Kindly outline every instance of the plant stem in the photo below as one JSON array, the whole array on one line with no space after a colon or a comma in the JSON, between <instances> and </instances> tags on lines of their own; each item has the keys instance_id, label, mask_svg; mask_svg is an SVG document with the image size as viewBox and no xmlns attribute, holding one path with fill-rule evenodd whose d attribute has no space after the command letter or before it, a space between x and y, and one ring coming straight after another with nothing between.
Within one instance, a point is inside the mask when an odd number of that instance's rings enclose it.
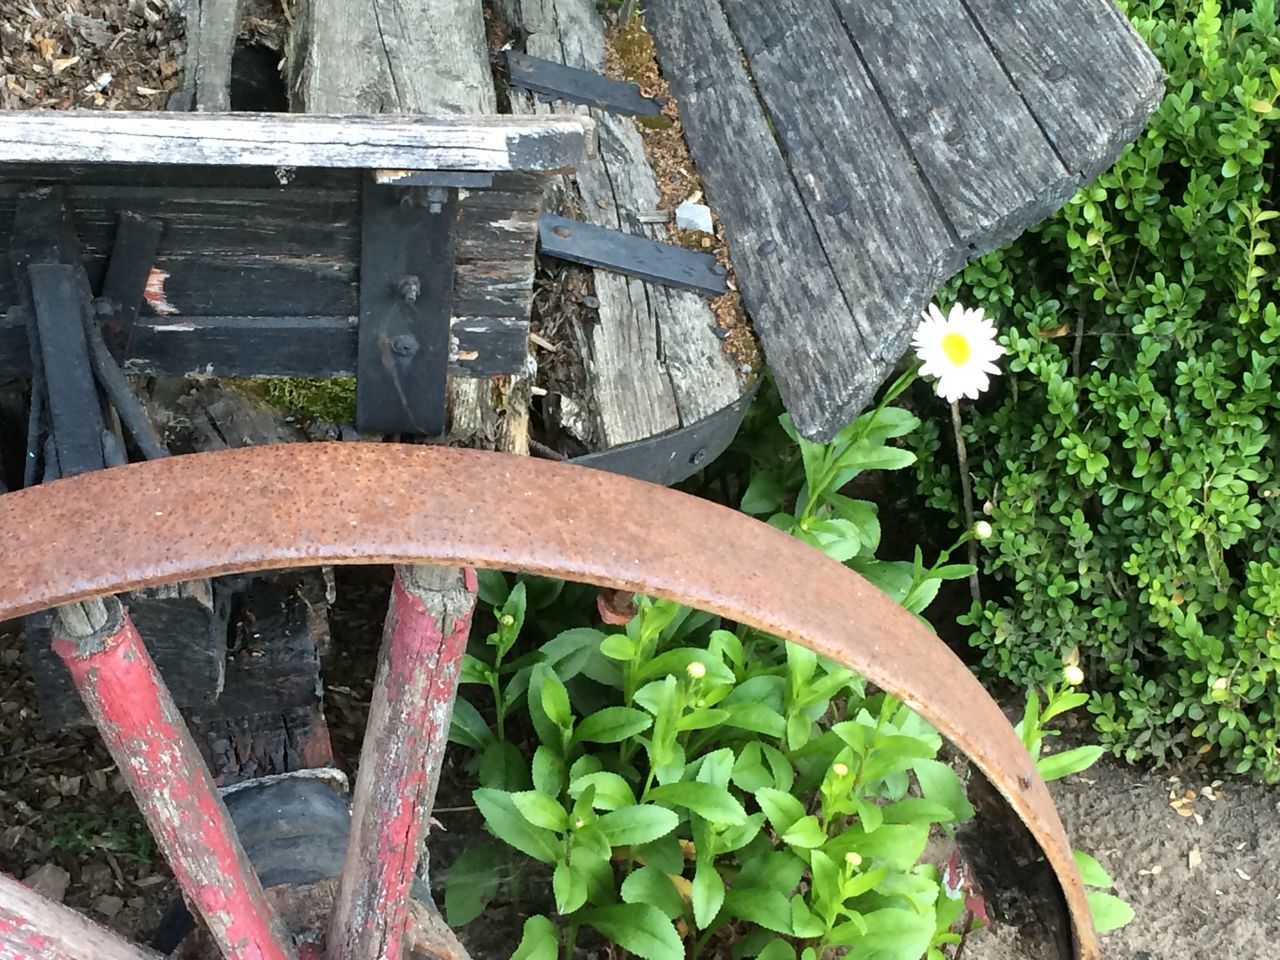
<instances>
[{"instance_id":1,"label":"plant stem","mask_svg":"<svg viewBox=\"0 0 1280 960\"><path fill-rule=\"evenodd\" d=\"M973 498L966 443L963 436L963 425L958 401L953 401L950 406L962 492L966 529L972 531L975 522ZM974 603L981 603L981 598L977 570L978 558L976 541L971 538L968 543L969 563L974 569L969 578L971 596Z\"/></svg>"}]
</instances>

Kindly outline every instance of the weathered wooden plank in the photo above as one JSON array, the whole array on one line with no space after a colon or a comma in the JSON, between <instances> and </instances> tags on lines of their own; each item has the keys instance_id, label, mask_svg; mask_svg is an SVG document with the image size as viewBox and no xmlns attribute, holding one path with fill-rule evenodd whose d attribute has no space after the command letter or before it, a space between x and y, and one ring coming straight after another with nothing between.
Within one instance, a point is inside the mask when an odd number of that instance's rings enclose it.
<instances>
[{"instance_id":1,"label":"weathered wooden plank","mask_svg":"<svg viewBox=\"0 0 1280 960\"><path fill-rule=\"evenodd\" d=\"M454 240L458 208L457 191L438 189L425 207L401 202L414 199L399 188L380 186L369 180L362 205L362 246L359 339L357 366L357 426L364 431L440 436L445 430L448 363L454 263Z\"/></svg>"},{"instance_id":2,"label":"weathered wooden plank","mask_svg":"<svg viewBox=\"0 0 1280 960\"><path fill-rule=\"evenodd\" d=\"M544 214L540 219L540 248L543 255L600 268L649 282L717 296L727 292L726 272L712 256L648 238L552 214Z\"/></svg>"},{"instance_id":3,"label":"weathered wooden plank","mask_svg":"<svg viewBox=\"0 0 1280 960\"><path fill-rule=\"evenodd\" d=\"M1111 0L965 0L969 10L1059 156L1080 181L1088 182L1107 169L1128 142L1136 138L1165 95L1165 78L1158 61Z\"/></svg>"},{"instance_id":4,"label":"weathered wooden plank","mask_svg":"<svg viewBox=\"0 0 1280 960\"><path fill-rule=\"evenodd\" d=\"M340 377L355 376L359 319L355 315L306 317L144 317L136 323L129 358L124 365L126 373L159 376L258 377ZM449 374L469 378L486 378L523 369L527 354L528 322L522 318L502 316L454 316L451 321ZM0 317L0 377L31 377L27 332L20 316Z\"/></svg>"},{"instance_id":5,"label":"weathered wooden plank","mask_svg":"<svg viewBox=\"0 0 1280 960\"><path fill-rule=\"evenodd\" d=\"M590 119L566 117L528 119L510 117L340 116L268 114L156 113L83 111L49 112L6 111L0 114L0 162L271 166L288 167L387 168L486 171L554 171L585 163L593 131Z\"/></svg>"},{"instance_id":6,"label":"weathered wooden plank","mask_svg":"<svg viewBox=\"0 0 1280 960\"><path fill-rule=\"evenodd\" d=\"M643 96L637 84L614 80L594 71L565 66L560 62L532 56L513 50L503 52L511 86L556 99L582 104L623 115L657 116L661 113L662 104L651 98Z\"/></svg>"},{"instance_id":7,"label":"weathered wooden plank","mask_svg":"<svg viewBox=\"0 0 1280 960\"><path fill-rule=\"evenodd\" d=\"M600 446L605 449L672 431L733 403L742 394L738 374L715 334L716 320L705 300L697 294L653 286L636 279L596 270L595 283L599 322L586 323L576 332L583 347L590 405L598 422L594 426ZM600 139L600 160L577 170L573 182L562 187L562 195L576 198L576 214L589 223L653 240L667 237L663 226L640 224L638 214L658 208L661 197L634 121L598 110L594 115ZM509 25L526 38L527 52L577 69L601 72L606 68L605 26L595 5L586 0L513 0L507 15L519 14ZM581 107L548 106L513 91L512 111L526 113L581 112Z\"/></svg>"},{"instance_id":8,"label":"weathered wooden plank","mask_svg":"<svg viewBox=\"0 0 1280 960\"><path fill-rule=\"evenodd\" d=\"M195 49L189 52L186 70L194 70L194 109L211 112L224 112L230 110L230 94L232 63L239 23L241 0L199 0L198 27L194 35L196 42Z\"/></svg>"},{"instance_id":9,"label":"weathered wooden plank","mask_svg":"<svg viewBox=\"0 0 1280 960\"><path fill-rule=\"evenodd\" d=\"M709 201L724 222L744 302L776 375L781 393L800 430L809 436L829 438L850 420L873 393L896 354L865 345L815 225L820 220L833 241L848 244L860 219L890 216L890 211L854 208L844 179L829 166L838 150L827 148L818 179L806 185L814 199L812 220L777 140L764 115L734 36L717 0L652 0L645 14L675 98L681 105L685 133L702 174ZM792 110L833 111L839 96L855 96L854 105L867 103L873 91L839 89L824 69L825 88L800 87L786 94L798 102ZM861 296L874 297L880 283L863 265L845 279ZM893 147L894 134L873 128L863 132L869 142L879 135L888 141L868 143L873 154ZM883 269L919 271L920 263L905 263L895 256ZM822 49L795 52L801 59L826 64ZM867 260L877 259L882 250L857 250ZM777 121L784 141L788 118ZM869 118L858 116L856 126L870 125ZM914 222L902 226L919 231Z\"/></svg>"},{"instance_id":10,"label":"weathered wooden plank","mask_svg":"<svg viewBox=\"0 0 1280 960\"><path fill-rule=\"evenodd\" d=\"M126 356L132 330L143 302L147 282L158 251L164 225L160 221L121 211L117 219L117 229L111 243L111 252L99 294L111 305L103 325L104 335L116 358Z\"/></svg>"},{"instance_id":11,"label":"weathered wooden plank","mask_svg":"<svg viewBox=\"0 0 1280 960\"><path fill-rule=\"evenodd\" d=\"M475 571L422 566L398 568L388 610L352 806L352 823L338 892L332 911L326 946L327 960L371 960L401 956L410 923L409 895L434 801L477 590Z\"/></svg>"},{"instance_id":12,"label":"weathered wooden plank","mask_svg":"<svg viewBox=\"0 0 1280 960\"><path fill-rule=\"evenodd\" d=\"M1076 189L1076 180L1063 166L969 14L964 0L917 0L910 4L880 0L836 0L835 4L849 30L858 53L943 213L963 244L986 250L1012 240L1028 226L1057 209ZM743 37L750 58L754 44L766 41L760 36ZM863 170L871 166L870 158L860 157L858 162ZM741 30L755 25L754 18L745 18Z\"/></svg>"},{"instance_id":13,"label":"weathered wooden plank","mask_svg":"<svg viewBox=\"0 0 1280 960\"><path fill-rule=\"evenodd\" d=\"M174 699L182 708L198 708L213 702L223 688L227 643L227 611L215 603L209 580L199 580L137 591L125 597L131 616ZM71 677L49 648L51 616L47 612L26 618L23 626L42 723L50 730L88 724L89 720L71 682Z\"/></svg>"},{"instance_id":14,"label":"weathered wooden plank","mask_svg":"<svg viewBox=\"0 0 1280 960\"><path fill-rule=\"evenodd\" d=\"M148 949L131 945L112 931L93 922L77 911L47 899L11 877L0 872L0 956L16 960L160 960L160 955Z\"/></svg>"},{"instance_id":15,"label":"weathered wooden plank","mask_svg":"<svg viewBox=\"0 0 1280 960\"><path fill-rule=\"evenodd\" d=\"M46 383L46 396L51 424L51 438L58 462L58 476L65 477L103 468L106 464L103 445L104 424L84 333L85 313L89 308L86 291L82 290L80 268L61 263L33 263L27 267Z\"/></svg>"}]
</instances>

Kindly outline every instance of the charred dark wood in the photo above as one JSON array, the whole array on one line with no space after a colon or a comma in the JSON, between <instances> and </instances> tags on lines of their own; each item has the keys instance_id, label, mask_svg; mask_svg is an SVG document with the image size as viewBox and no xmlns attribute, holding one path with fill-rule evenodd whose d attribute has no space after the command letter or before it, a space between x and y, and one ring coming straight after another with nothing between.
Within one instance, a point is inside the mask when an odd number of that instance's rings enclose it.
<instances>
[{"instance_id":1,"label":"charred dark wood","mask_svg":"<svg viewBox=\"0 0 1280 960\"><path fill-rule=\"evenodd\" d=\"M212 703L222 691L229 609L216 602L208 580L199 580L165 587L151 588L126 595L123 599L150 653L176 702L181 706L191 707ZM54 655L50 646L51 614L41 613L25 619L25 637L35 680L35 690L42 720L50 730L90 723L64 664Z\"/></svg>"}]
</instances>

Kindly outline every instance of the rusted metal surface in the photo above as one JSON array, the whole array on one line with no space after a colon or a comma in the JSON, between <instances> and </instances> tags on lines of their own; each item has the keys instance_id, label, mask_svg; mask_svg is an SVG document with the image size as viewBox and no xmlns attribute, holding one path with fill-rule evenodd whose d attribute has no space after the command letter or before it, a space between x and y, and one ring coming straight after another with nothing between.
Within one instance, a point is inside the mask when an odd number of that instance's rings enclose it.
<instances>
[{"instance_id":1,"label":"rusted metal surface","mask_svg":"<svg viewBox=\"0 0 1280 960\"><path fill-rule=\"evenodd\" d=\"M410 892L434 800L477 589L475 572L446 567L401 567L397 572L386 617L382 646L362 750L343 871L327 939L327 960L400 960L411 925Z\"/></svg>"},{"instance_id":2,"label":"rusted metal surface","mask_svg":"<svg viewBox=\"0 0 1280 960\"><path fill-rule=\"evenodd\" d=\"M127 943L111 931L93 922L71 909L51 901L12 878L0 873L0 960L160 960L159 954Z\"/></svg>"},{"instance_id":3,"label":"rusted metal surface","mask_svg":"<svg viewBox=\"0 0 1280 960\"><path fill-rule=\"evenodd\" d=\"M614 475L544 461L455 449L363 444L311 444L223 451L133 465L55 482L0 497L0 620L76 599L157 583L248 570L334 563L429 563L500 568L568 579L677 600L798 642L856 670L915 709L970 757L1031 829L1060 880L1074 926L1077 958L1096 960L1100 955L1084 893L1066 836L1046 786L999 708L965 666L926 627L851 570L769 526L709 502Z\"/></svg>"},{"instance_id":4,"label":"rusted metal surface","mask_svg":"<svg viewBox=\"0 0 1280 960\"><path fill-rule=\"evenodd\" d=\"M107 618L102 628L72 630L67 626L78 619L83 627L96 622L60 614L55 620L53 648L67 666L86 705L186 897L202 916L223 957L239 960L292 960L296 955L270 907L189 732L130 619L114 596L106 600Z\"/></svg>"}]
</instances>

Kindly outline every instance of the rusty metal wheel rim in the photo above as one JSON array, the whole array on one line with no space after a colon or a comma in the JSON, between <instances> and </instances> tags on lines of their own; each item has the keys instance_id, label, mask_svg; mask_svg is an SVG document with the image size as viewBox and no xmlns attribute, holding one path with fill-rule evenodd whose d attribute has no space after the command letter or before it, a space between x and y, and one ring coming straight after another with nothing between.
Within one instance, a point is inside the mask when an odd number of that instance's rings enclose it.
<instances>
[{"instance_id":1,"label":"rusty metal wheel rim","mask_svg":"<svg viewBox=\"0 0 1280 960\"><path fill-rule=\"evenodd\" d=\"M179 580L293 566L366 563L443 564L512 570L567 579L673 599L796 641L854 669L916 710L970 757L1029 828L1058 877L1072 922L1077 958L1100 957L1085 894L1060 820L1045 784L1000 709L960 661L922 624L849 569L769 526L707 501L622 477L544 461L457 449L377 444L306 444L202 453L92 473L0 497L0 621L78 600Z\"/></svg>"}]
</instances>

